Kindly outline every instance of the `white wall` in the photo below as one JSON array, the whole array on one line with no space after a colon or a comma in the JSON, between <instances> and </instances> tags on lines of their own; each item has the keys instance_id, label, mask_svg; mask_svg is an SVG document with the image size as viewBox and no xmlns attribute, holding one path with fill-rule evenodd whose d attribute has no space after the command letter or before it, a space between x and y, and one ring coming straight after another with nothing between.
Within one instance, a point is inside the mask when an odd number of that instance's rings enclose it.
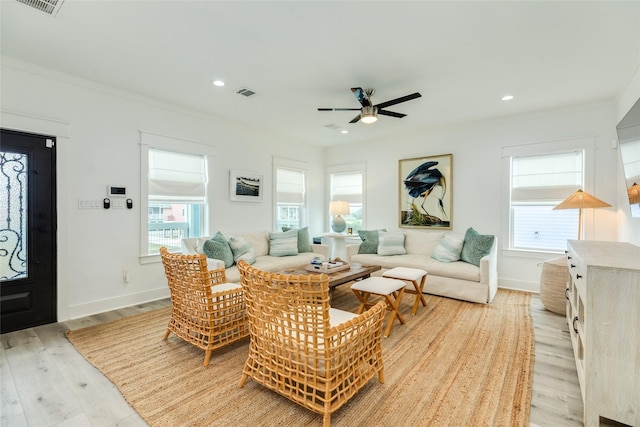
<instances>
[{"instance_id":1,"label":"white wall","mask_svg":"<svg viewBox=\"0 0 640 427\"><path fill-rule=\"evenodd\" d=\"M308 162L309 188L309 212L324 212L324 169L322 165L323 150L306 146L262 130L252 129L110 88L3 57L1 91L2 127L32 132L59 135L57 146L58 198L58 321L169 296L161 263L140 264L140 130L215 146L212 212L209 233L219 230L226 232L272 230L272 172L273 156ZM229 202L228 175L230 168L263 174L265 179L265 195L262 203ZM135 209L83 210L78 208L78 199L102 200L106 195L106 185L127 185ZM309 222L311 235L319 235L324 229L324 215L311 216ZM123 270L130 270L130 283L123 282Z\"/></svg>"},{"instance_id":2,"label":"white wall","mask_svg":"<svg viewBox=\"0 0 640 427\"><path fill-rule=\"evenodd\" d=\"M613 103L601 103L396 136L393 140L377 140L325 150L309 147L278 135L211 117L2 57L0 103L3 127L33 132L58 135L58 319L63 320L168 296L161 264L140 264L140 167L139 130L215 145L212 214L209 232L272 230L272 160L274 156L306 162L309 168L309 227L312 235L320 235L326 228L325 165L343 164L347 159L367 162L367 227L396 228L398 223L398 159L453 153L453 232L462 233L471 225L481 233L497 234L502 245L507 242L500 225L507 219L502 207L501 148L505 146L593 136L596 145L595 186L593 194L615 206L587 213L585 239L638 241L639 220L625 217L619 195L623 186L618 150L611 147L617 121L621 117ZM522 257L502 250L499 260L500 285L537 291L540 272L539 261L557 256L553 253ZM231 203L228 198L228 169L239 169L264 174L265 193L263 203ZM134 210L78 210L78 199L102 199L109 184L127 186L134 201ZM130 270L131 283L124 283L122 272Z\"/></svg>"},{"instance_id":3,"label":"white wall","mask_svg":"<svg viewBox=\"0 0 640 427\"><path fill-rule=\"evenodd\" d=\"M618 236L616 195L623 182L618 179L618 151L611 148L611 141L615 138L616 108L613 102L603 102L575 107L518 116L443 129L430 130L419 133L397 135L394 139L384 139L353 145L345 145L326 153L326 165L339 164L342 158L360 159L367 162L367 228L398 228L398 160L411 158L453 153L453 175L451 188L453 192L453 232L463 234L468 227L473 227L482 234L496 234L502 249L499 255L499 285L505 287L539 291L540 263L560 255L547 253L529 255L505 250L508 238L503 231L503 225L508 219L508 213L503 207L503 182L501 168L501 148L506 146L580 138L592 138L595 142L595 168L592 172L595 187L587 190L599 198L612 204L613 208L585 211L585 239L616 240Z\"/></svg>"}]
</instances>

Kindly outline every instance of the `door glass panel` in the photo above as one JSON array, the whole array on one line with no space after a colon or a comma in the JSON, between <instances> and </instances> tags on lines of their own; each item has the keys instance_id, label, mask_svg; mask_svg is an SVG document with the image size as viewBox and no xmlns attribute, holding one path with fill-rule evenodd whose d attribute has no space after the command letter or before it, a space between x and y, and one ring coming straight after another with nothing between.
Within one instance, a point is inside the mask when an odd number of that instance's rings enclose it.
<instances>
[{"instance_id":1,"label":"door glass panel","mask_svg":"<svg viewBox=\"0 0 640 427\"><path fill-rule=\"evenodd\" d=\"M27 165L27 154L0 151L0 281L20 279L27 277Z\"/></svg>"}]
</instances>

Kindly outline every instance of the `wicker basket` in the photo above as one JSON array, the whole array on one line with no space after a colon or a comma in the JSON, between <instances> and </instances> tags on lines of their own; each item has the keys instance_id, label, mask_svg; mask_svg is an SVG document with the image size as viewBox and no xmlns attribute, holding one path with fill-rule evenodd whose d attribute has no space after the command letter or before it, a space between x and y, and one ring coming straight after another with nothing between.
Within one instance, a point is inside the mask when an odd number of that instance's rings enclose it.
<instances>
[{"instance_id":1,"label":"wicker basket","mask_svg":"<svg viewBox=\"0 0 640 427\"><path fill-rule=\"evenodd\" d=\"M540 285L540 295L543 305L549 310L555 313L565 315L566 311L566 302L565 293L567 278L567 258L565 256L546 261L543 264Z\"/></svg>"}]
</instances>

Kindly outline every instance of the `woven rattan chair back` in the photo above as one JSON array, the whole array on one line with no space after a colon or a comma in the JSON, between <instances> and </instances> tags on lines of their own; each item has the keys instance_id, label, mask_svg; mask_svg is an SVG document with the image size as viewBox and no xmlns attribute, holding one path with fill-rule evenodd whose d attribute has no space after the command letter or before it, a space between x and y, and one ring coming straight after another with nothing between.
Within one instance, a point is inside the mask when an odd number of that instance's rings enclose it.
<instances>
[{"instance_id":1,"label":"woven rattan chair back","mask_svg":"<svg viewBox=\"0 0 640 427\"><path fill-rule=\"evenodd\" d=\"M331 312L337 316L339 311L331 308L327 275L321 274L299 275L280 275L257 270L241 260L238 265L247 304L251 338L249 354L240 382L240 388L250 378L303 406L323 415L323 426L329 426L331 414L339 408L372 378L377 374L380 382L384 382L381 344L382 323L386 310L383 301L361 315L345 313L350 320L338 325L331 325Z\"/></svg>"},{"instance_id":2,"label":"woven rattan chair back","mask_svg":"<svg viewBox=\"0 0 640 427\"><path fill-rule=\"evenodd\" d=\"M240 285L226 283L225 269L208 271L206 258L204 254L192 255L171 254L164 246L160 252L170 292L172 307L170 320L163 339L167 340L171 333L205 351L204 366L208 366L212 351L249 336L248 320L243 290Z\"/></svg>"}]
</instances>

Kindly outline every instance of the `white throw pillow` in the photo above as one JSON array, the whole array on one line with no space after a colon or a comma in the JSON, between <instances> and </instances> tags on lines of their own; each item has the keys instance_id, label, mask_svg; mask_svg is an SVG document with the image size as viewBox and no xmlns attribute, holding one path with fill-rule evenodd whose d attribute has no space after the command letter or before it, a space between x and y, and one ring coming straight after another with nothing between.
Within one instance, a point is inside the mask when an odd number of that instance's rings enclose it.
<instances>
[{"instance_id":1,"label":"white throw pillow","mask_svg":"<svg viewBox=\"0 0 640 427\"><path fill-rule=\"evenodd\" d=\"M378 234L379 241L377 251L378 255L385 256L406 254L406 250L404 246L405 236L404 232L384 232L380 231Z\"/></svg>"},{"instance_id":2,"label":"white throw pillow","mask_svg":"<svg viewBox=\"0 0 640 427\"><path fill-rule=\"evenodd\" d=\"M228 238L228 242L233 254L234 262L237 264L240 260L244 260L250 265L256 263L256 256L254 251L248 242L244 238L236 236L232 236Z\"/></svg>"},{"instance_id":3,"label":"white throw pillow","mask_svg":"<svg viewBox=\"0 0 640 427\"><path fill-rule=\"evenodd\" d=\"M295 228L286 232L269 232L269 255L277 257L296 255L298 254L298 232Z\"/></svg>"},{"instance_id":4,"label":"white throw pillow","mask_svg":"<svg viewBox=\"0 0 640 427\"><path fill-rule=\"evenodd\" d=\"M454 262L460 260L460 256L462 249L464 241L462 238L455 236L449 235L445 235L444 237L438 245L434 250L431 256L434 259L438 261L447 263Z\"/></svg>"}]
</instances>

